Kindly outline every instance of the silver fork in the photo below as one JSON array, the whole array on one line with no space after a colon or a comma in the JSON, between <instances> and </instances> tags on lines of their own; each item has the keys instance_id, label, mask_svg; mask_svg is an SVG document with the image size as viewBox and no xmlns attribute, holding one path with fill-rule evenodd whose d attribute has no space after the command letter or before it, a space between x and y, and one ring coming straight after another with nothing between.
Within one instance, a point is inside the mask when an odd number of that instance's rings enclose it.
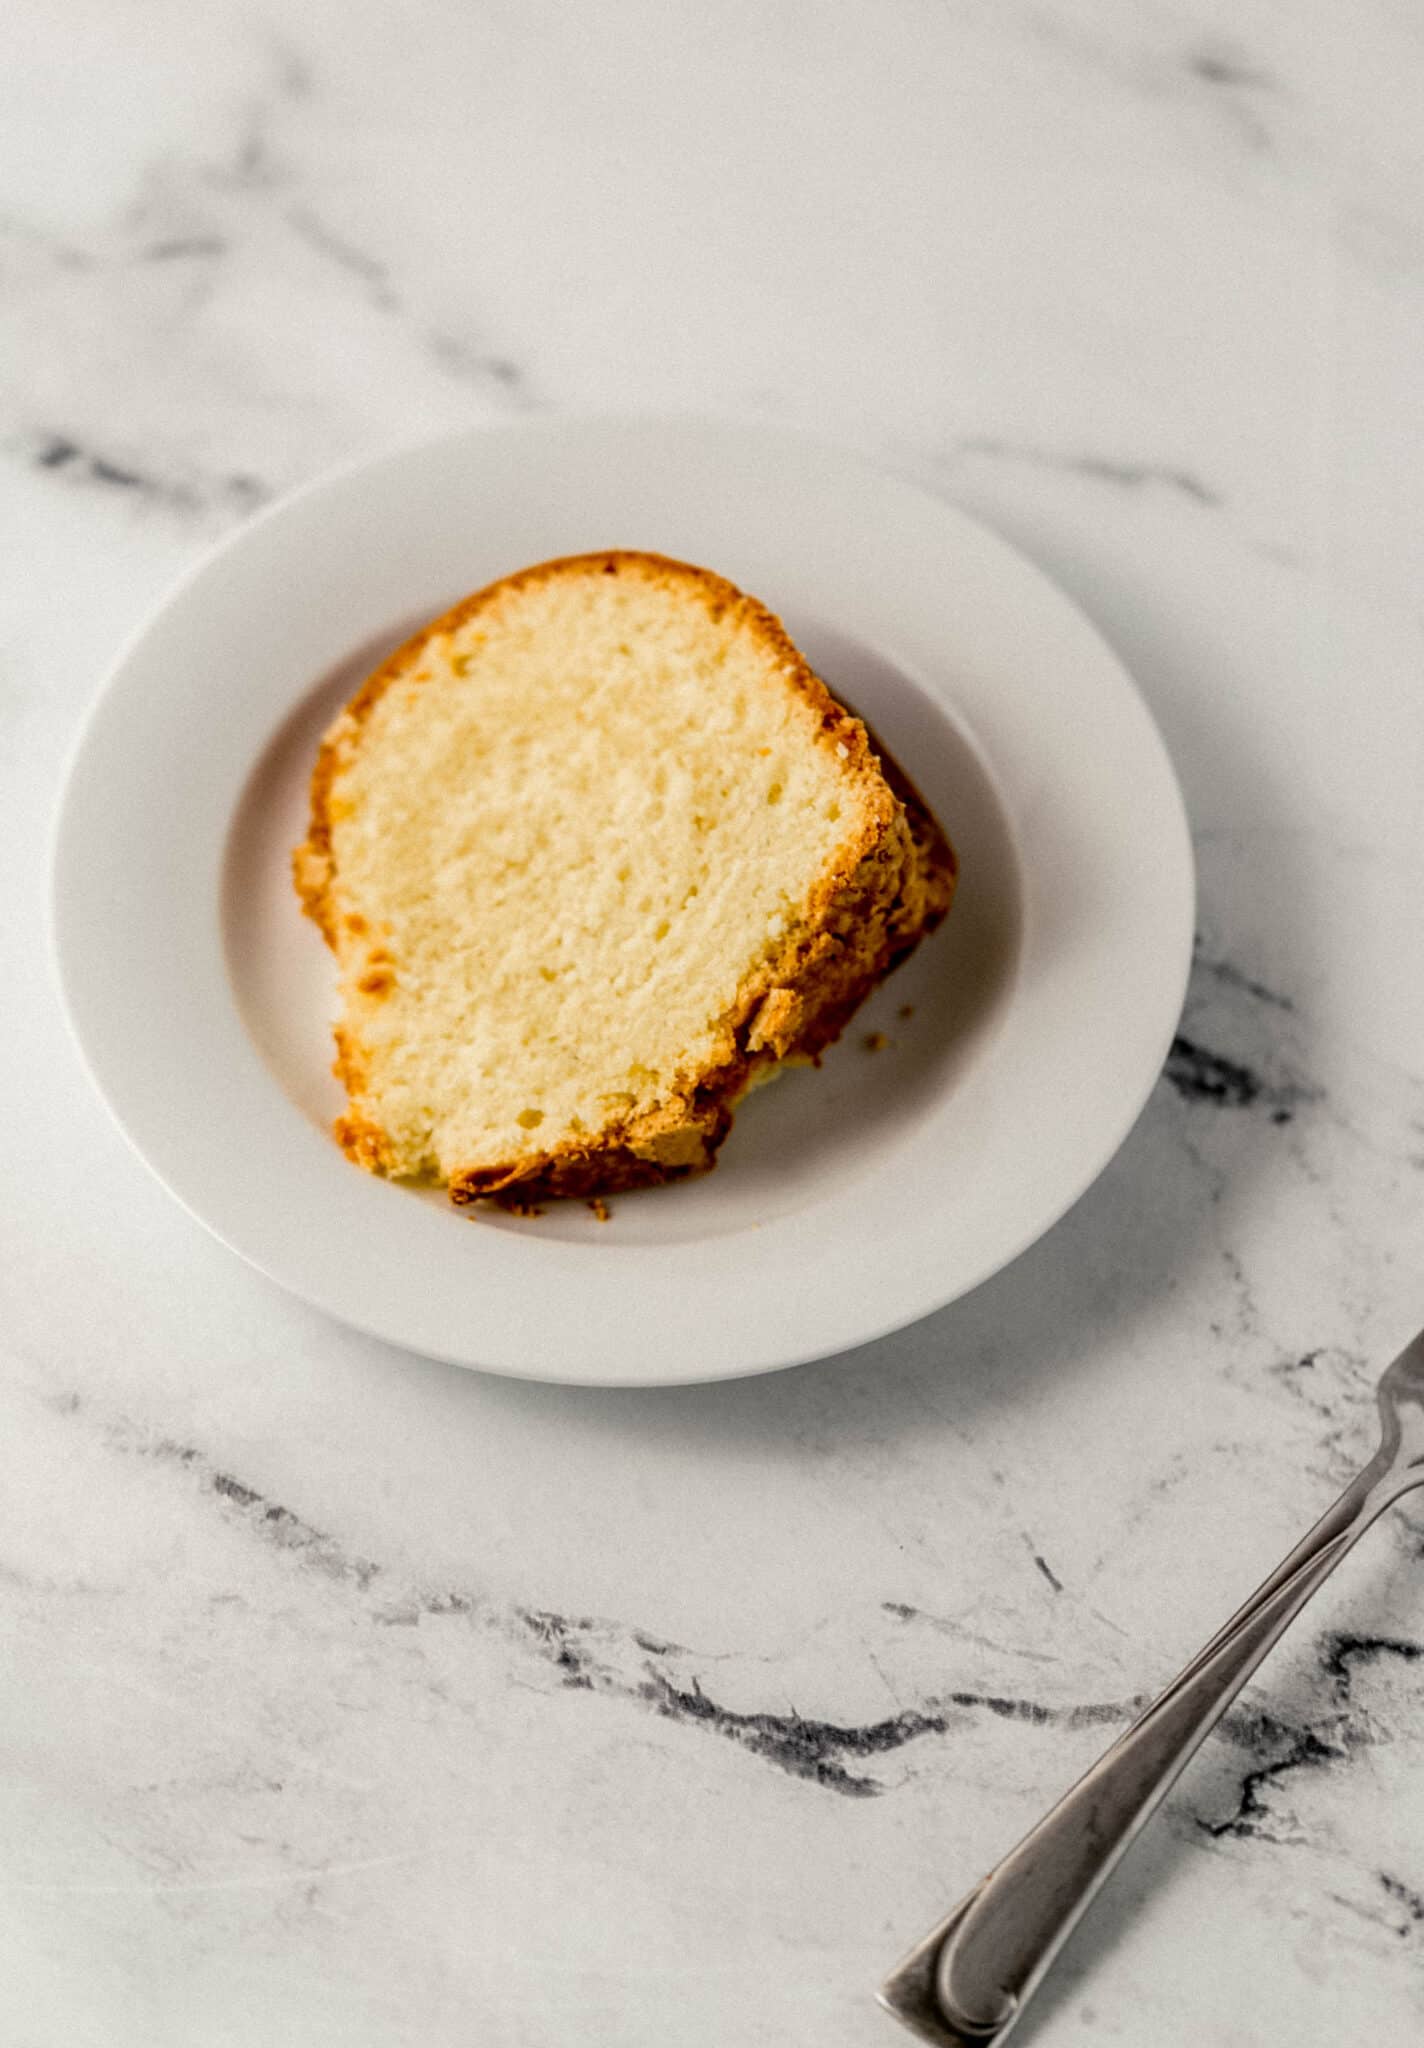
<instances>
[{"instance_id":1,"label":"silver fork","mask_svg":"<svg viewBox=\"0 0 1424 2048\"><path fill-rule=\"evenodd\" d=\"M994 2048L1005 2039L1072 1929L1196 1750L1295 1616L1379 1515L1424 1479L1424 1335L1422 1331L1388 1367L1377 1386L1382 1442L1369 1463L1267 1580L1118 1740L1035 1827L898 1966L880 1990L882 2004L935 2048Z\"/></svg>"}]
</instances>

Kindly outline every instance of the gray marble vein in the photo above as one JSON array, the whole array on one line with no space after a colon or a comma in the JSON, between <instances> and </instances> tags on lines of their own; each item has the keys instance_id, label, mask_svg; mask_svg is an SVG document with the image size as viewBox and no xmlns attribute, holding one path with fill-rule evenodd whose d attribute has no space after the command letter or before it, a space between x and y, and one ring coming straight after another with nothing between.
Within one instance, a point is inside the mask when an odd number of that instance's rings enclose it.
<instances>
[{"instance_id":1,"label":"gray marble vein","mask_svg":"<svg viewBox=\"0 0 1424 2048\"><path fill-rule=\"evenodd\" d=\"M992 436L970 435L958 441L956 452L964 456L977 456L1043 467L1129 489L1158 485L1207 508L1219 508L1224 502L1221 494L1191 470L1172 464L1068 452L1017 443Z\"/></svg>"}]
</instances>

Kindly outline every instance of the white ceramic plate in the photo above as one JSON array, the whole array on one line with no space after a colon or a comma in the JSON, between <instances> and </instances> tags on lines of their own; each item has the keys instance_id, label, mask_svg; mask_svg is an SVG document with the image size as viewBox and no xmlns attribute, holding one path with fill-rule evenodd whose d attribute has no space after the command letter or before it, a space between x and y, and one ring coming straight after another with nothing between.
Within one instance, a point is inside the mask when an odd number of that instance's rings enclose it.
<instances>
[{"instance_id":1,"label":"white ceramic plate","mask_svg":"<svg viewBox=\"0 0 1424 2048\"><path fill-rule=\"evenodd\" d=\"M318 483L243 528L180 585L120 660L83 731L64 799L56 849L55 926L62 982L76 1033L99 1088L138 1152L189 1210L253 1265L338 1318L415 1351L510 1374L583 1383L666 1383L754 1373L841 1350L914 1320L984 1280L1048 1228L1097 1175L1129 1130L1163 1061L1184 993L1193 923L1193 865L1181 798L1159 736L1127 675L1091 626L1039 571L956 509L837 450L760 428L654 420L548 419L411 447ZM327 1133L339 1099L329 1071L333 979L326 949L290 893L288 852L304 830L306 781L320 727L386 647L470 589L540 558L613 546L652 549L713 567L771 604L833 689L870 720L937 808L961 854L963 883L949 923L875 997L819 1072L796 1072L747 1101L712 1176L615 1200L606 1225L580 1204L554 1204L538 1220L452 1210L441 1197L377 1181L348 1164Z\"/></svg>"}]
</instances>

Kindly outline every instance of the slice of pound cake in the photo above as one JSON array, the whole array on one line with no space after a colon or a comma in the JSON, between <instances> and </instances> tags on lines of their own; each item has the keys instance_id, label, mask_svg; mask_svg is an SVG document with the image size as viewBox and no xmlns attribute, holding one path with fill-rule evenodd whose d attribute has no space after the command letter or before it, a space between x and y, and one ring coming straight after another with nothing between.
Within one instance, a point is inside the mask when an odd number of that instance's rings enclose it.
<instances>
[{"instance_id":1,"label":"slice of pound cake","mask_svg":"<svg viewBox=\"0 0 1424 2048\"><path fill-rule=\"evenodd\" d=\"M531 567L472 596L414 637L371 676L326 734L313 776L310 836L295 854L296 889L337 956L342 981L336 1069L350 1100L335 1132L351 1159L376 1173L446 1184L455 1203L601 1193L680 1177L711 1166L740 1096L782 1062L817 1056L882 977L946 914L956 877L951 848L913 789L814 675L771 612L713 573L648 554L611 551Z\"/></svg>"}]
</instances>

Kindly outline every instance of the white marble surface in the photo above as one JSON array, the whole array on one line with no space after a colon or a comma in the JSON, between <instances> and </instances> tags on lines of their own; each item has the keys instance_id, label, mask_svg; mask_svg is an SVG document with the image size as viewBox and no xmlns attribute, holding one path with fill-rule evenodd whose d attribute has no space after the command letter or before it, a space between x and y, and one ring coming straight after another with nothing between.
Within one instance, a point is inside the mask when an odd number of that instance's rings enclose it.
<instances>
[{"instance_id":1,"label":"white marble surface","mask_svg":"<svg viewBox=\"0 0 1424 2048\"><path fill-rule=\"evenodd\" d=\"M1424 28L1411 5L987 0L570 9L552 4L10 0L0 40L0 813L5 865L3 1388L7 1473L0 1510L4 1828L0 2033L8 2048L417 2048L890 2043L870 1995L884 1968L1037 1814L1307 1524L1370 1441L1372 1372L1424 1316L1421 555L1424 530ZM100 1113L64 1035L44 951L46 843L61 765L98 674L173 574L258 504L335 462L417 431L539 408L616 403L748 412L835 432L936 483L1011 534L1083 600L1132 663L1174 749L1195 822L1202 883L1200 959L1176 1060L1119 1159L1055 1233L973 1298L875 1349L772 1379L668 1395L596 1395L500 1383L404 1357L331 1326L236 1265L153 1186ZM1044 1991L1025 2044L1415 2040L1424 2016L1424 1513L1382 1525L1206 1750Z\"/></svg>"}]
</instances>

